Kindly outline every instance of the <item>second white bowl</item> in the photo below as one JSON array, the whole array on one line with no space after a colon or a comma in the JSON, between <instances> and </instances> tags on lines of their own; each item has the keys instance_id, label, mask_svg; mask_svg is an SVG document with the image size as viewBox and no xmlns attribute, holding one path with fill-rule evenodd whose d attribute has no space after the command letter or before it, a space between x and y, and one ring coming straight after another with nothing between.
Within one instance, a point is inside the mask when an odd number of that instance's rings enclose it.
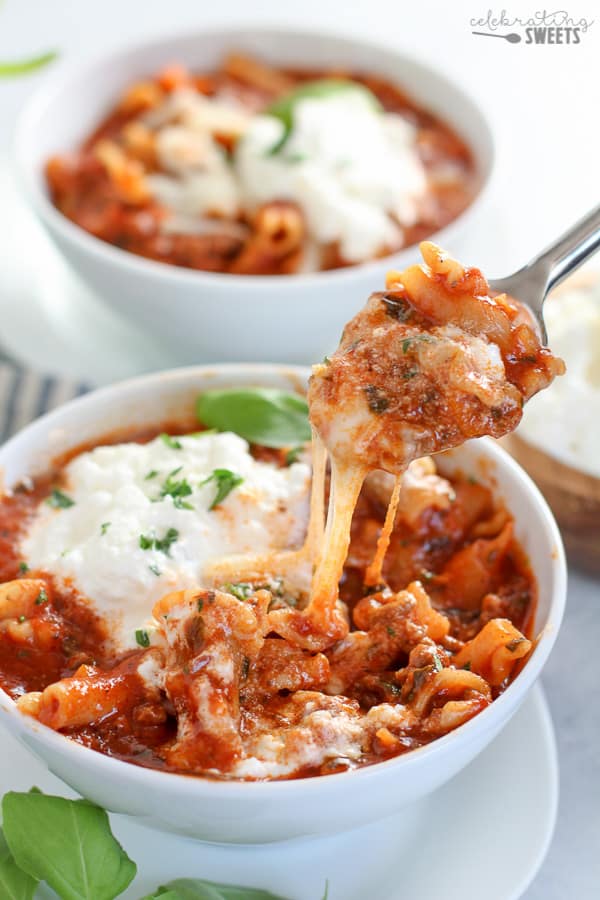
<instances>
[{"instance_id":1,"label":"second white bowl","mask_svg":"<svg viewBox=\"0 0 600 900\"><path fill-rule=\"evenodd\" d=\"M430 238L459 252L461 233L467 233L490 176L493 163L493 137L483 112L466 93L443 74L390 48L322 33L243 29L205 31L172 37L109 54L89 64L60 70L46 81L24 111L16 133L16 159L21 178L36 213L67 260L105 304L172 346L180 363L238 360L312 363L336 346L344 324L360 307L372 291L382 289L387 269L402 267L418 258L418 248L413 246L387 258L339 270L303 275L275 276L248 276L192 271L138 257L95 238L63 216L49 201L43 167L49 156L77 147L116 101L125 86L176 59L195 69L215 67L232 47L278 64L320 67L338 66L380 74L405 89L410 96L453 126L473 151L480 188L474 202L453 222Z\"/></svg>"}]
</instances>

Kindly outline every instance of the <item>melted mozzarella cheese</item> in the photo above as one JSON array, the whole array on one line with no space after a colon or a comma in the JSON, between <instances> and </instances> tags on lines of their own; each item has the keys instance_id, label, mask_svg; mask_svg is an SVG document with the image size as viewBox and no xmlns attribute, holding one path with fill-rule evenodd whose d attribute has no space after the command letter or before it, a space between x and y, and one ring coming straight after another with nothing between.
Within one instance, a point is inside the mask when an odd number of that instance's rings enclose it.
<instances>
[{"instance_id":1,"label":"melted mozzarella cheese","mask_svg":"<svg viewBox=\"0 0 600 900\"><path fill-rule=\"evenodd\" d=\"M65 491L75 504L67 509L54 509L42 503L22 542L21 554L31 568L44 570L73 585L106 620L117 647L135 646L135 630L150 624L152 604L169 591L203 585L203 573L211 561L232 554L283 549L300 545L307 525L310 467L301 461L283 469L253 459L246 441L231 433L178 437L181 450L167 445L160 437L145 445L133 443L99 447L76 457L66 468ZM209 508L217 493L215 480L202 484L215 469L228 469L244 478L213 511ZM180 499L194 508L177 508L172 496L161 497L161 490L170 472L174 481L185 479L193 493ZM178 534L170 546L142 548L140 538L163 540L171 528Z\"/></svg>"}]
</instances>

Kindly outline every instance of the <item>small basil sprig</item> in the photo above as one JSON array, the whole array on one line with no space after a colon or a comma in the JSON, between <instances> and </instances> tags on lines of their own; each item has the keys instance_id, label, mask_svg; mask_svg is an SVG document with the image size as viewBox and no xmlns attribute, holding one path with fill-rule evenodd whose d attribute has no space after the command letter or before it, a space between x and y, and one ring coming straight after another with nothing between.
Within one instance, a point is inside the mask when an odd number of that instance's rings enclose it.
<instances>
[{"instance_id":1,"label":"small basil sprig","mask_svg":"<svg viewBox=\"0 0 600 900\"><path fill-rule=\"evenodd\" d=\"M250 442L273 448L287 447L310 441L311 431L308 418L308 405L305 399L298 394L269 388L233 388L207 391L198 398L196 408L198 417L203 424L221 431L232 431Z\"/></svg>"},{"instance_id":2,"label":"small basil sprig","mask_svg":"<svg viewBox=\"0 0 600 900\"><path fill-rule=\"evenodd\" d=\"M52 62L58 56L54 50L25 60L0 63L0 78L18 77L32 73Z\"/></svg>"},{"instance_id":3,"label":"small basil sprig","mask_svg":"<svg viewBox=\"0 0 600 900\"><path fill-rule=\"evenodd\" d=\"M340 93L352 92L365 98L376 111L383 111L383 108L373 93L360 83L344 79L320 79L305 83L273 103L265 110L265 114L277 118L283 123L284 129L282 136L272 148L268 151L268 155L274 155L280 152L288 141L294 126L294 116L297 103L306 99L327 99Z\"/></svg>"}]
</instances>

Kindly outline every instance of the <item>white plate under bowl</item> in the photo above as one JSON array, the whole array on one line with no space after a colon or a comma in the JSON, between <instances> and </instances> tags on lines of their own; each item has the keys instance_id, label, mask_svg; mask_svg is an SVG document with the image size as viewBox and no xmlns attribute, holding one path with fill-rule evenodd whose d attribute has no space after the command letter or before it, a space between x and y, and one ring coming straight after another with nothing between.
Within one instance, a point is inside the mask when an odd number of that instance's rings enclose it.
<instances>
[{"instance_id":1,"label":"white plate under bowl","mask_svg":"<svg viewBox=\"0 0 600 900\"><path fill-rule=\"evenodd\" d=\"M537 685L503 732L479 757L443 788L394 816L342 835L294 840L274 845L253 846L208 844L151 830L124 816L110 815L114 832L138 867L138 875L122 900L132 900L174 878L192 877L265 888L292 900L320 900L329 881L329 900L433 900L516 900L521 897L534 877L548 849L555 823L558 797L558 767L552 724L541 688ZM9 790L27 790L35 784L47 793L73 796L72 792L5 730L1 730L0 745L3 764L0 770L0 795Z\"/></svg>"}]
</instances>

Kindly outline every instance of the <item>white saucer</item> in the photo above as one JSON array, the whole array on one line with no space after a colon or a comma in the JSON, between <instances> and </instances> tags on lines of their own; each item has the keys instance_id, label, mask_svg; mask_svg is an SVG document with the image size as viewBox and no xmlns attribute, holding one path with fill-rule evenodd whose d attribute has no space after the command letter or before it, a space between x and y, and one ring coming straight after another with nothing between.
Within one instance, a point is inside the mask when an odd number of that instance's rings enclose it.
<instances>
[{"instance_id":1,"label":"white saucer","mask_svg":"<svg viewBox=\"0 0 600 900\"><path fill-rule=\"evenodd\" d=\"M260 887L294 900L321 900L328 879L330 900L474 900L516 900L521 897L537 871L547 851L555 823L558 795L558 768L552 724L541 688L537 687L498 739L453 781L428 798L402 810L397 816L342 835L258 846L211 845L150 830L123 816L111 816L114 832L138 867L138 876L122 900L134 900L159 885L178 877L200 877L215 881ZM3 764L0 773L0 796L9 790L27 790L34 785L49 793L71 795L71 791L4 730L0 735Z\"/></svg>"}]
</instances>

